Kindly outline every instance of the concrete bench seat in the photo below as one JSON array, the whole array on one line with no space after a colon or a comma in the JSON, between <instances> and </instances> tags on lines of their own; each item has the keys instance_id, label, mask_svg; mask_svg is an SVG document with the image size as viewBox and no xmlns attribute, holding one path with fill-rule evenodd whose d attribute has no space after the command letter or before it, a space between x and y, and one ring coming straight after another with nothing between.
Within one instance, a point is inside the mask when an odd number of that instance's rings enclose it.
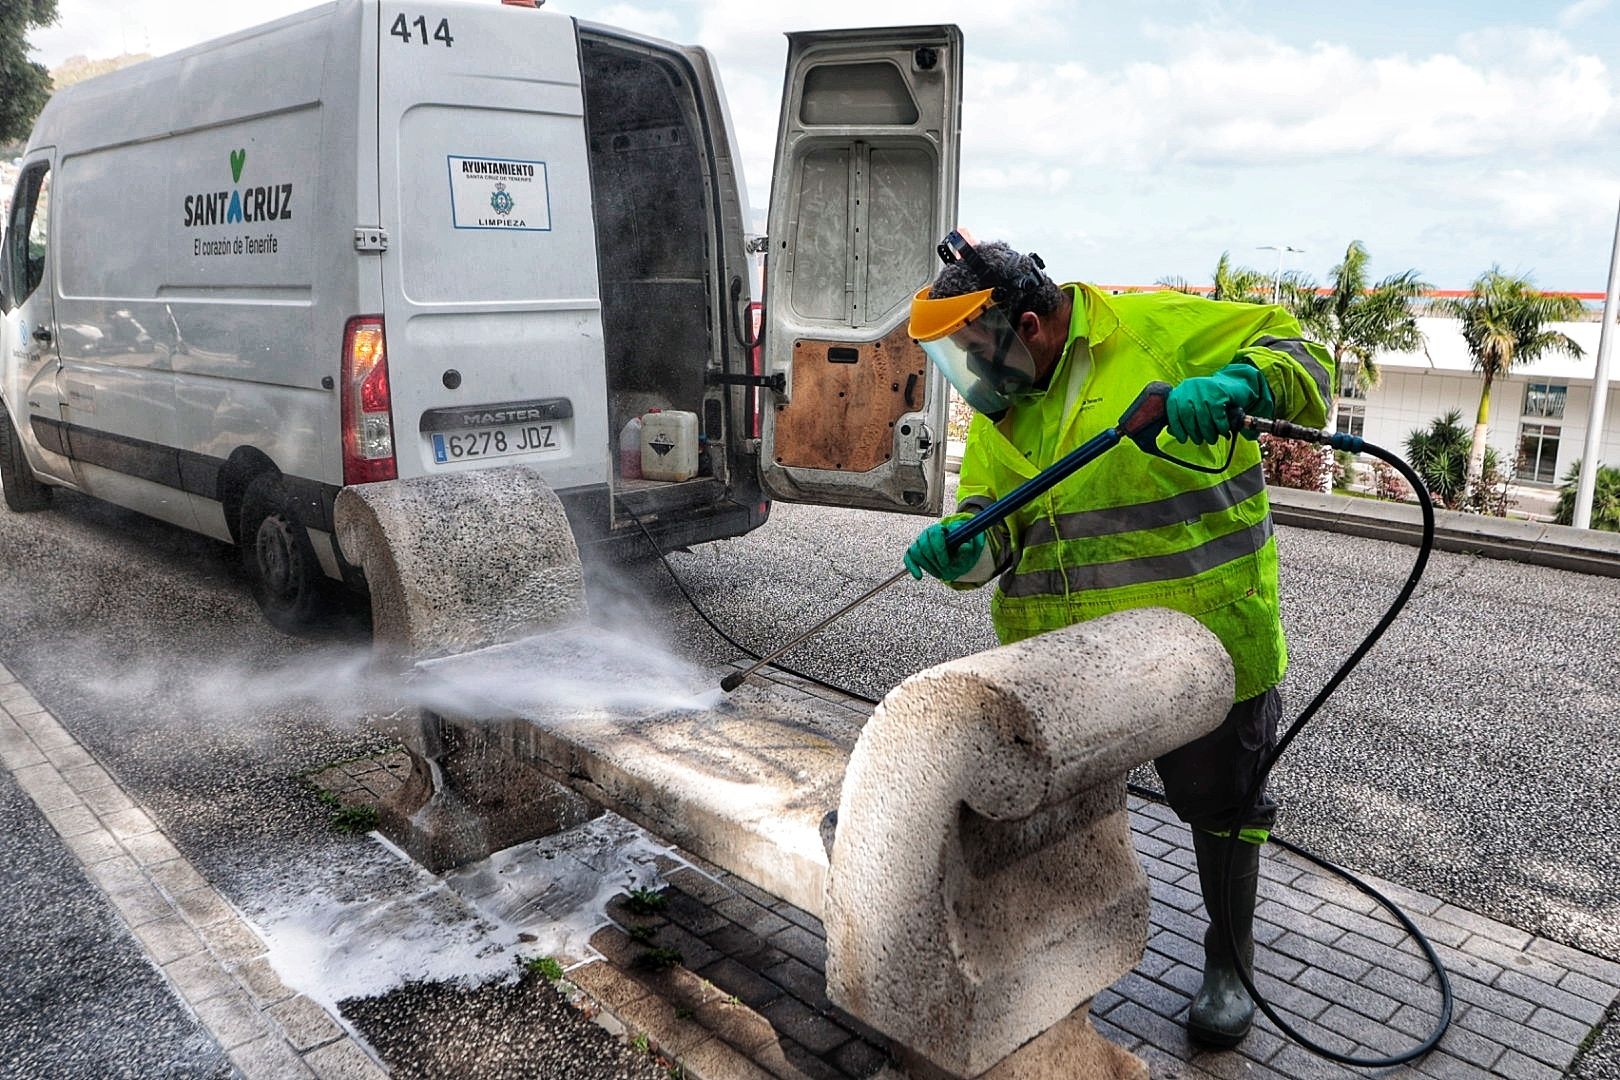
<instances>
[{"instance_id":1,"label":"concrete bench seat","mask_svg":"<svg viewBox=\"0 0 1620 1080\"><path fill-rule=\"evenodd\" d=\"M810 698L796 703L747 685L725 699L700 700L694 692L717 687L726 670L649 671L636 667L623 639L590 625L570 630L417 665L416 677L443 685L447 702L481 689L484 697L458 714L444 708L433 711L428 723L457 729L459 741L480 740L479 752L523 763L661 837L728 870L812 914L823 916L829 859L821 828L838 805L844 774L864 719L840 706ZM559 700L543 685L533 695L511 690L512 673L573 670L599 672L604 684L601 702L581 703L572 693ZM662 699L692 699L684 707L658 708ZM629 690L615 699L613 685Z\"/></svg>"}]
</instances>

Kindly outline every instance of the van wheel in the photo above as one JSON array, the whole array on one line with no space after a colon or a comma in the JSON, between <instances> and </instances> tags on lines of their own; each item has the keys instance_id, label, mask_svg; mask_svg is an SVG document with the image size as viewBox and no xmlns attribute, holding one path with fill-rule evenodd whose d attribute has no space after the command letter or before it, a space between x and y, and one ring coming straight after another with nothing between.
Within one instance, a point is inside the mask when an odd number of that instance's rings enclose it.
<instances>
[{"instance_id":1,"label":"van wheel","mask_svg":"<svg viewBox=\"0 0 1620 1080\"><path fill-rule=\"evenodd\" d=\"M299 634L322 625L330 611L332 592L304 527L299 524L284 486L278 476L264 474L251 482L244 494L240 522L240 551L254 597L269 622L284 633Z\"/></svg>"},{"instance_id":2,"label":"van wheel","mask_svg":"<svg viewBox=\"0 0 1620 1080\"><path fill-rule=\"evenodd\" d=\"M26 459L20 438L5 407L0 404L0 485L3 489L4 500L9 509L16 512L29 512L44 509L50 504L51 488L39 481Z\"/></svg>"}]
</instances>

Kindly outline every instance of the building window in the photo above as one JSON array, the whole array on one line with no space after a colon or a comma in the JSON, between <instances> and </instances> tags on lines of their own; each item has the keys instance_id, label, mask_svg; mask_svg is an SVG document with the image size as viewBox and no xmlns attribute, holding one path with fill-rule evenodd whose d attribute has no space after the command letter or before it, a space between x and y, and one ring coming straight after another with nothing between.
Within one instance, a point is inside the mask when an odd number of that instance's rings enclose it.
<instances>
[{"instance_id":1,"label":"building window","mask_svg":"<svg viewBox=\"0 0 1620 1080\"><path fill-rule=\"evenodd\" d=\"M1365 400L1367 394L1358 379L1359 365L1352 363L1347 363L1340 366L1339 390L1341 399L1354 400L1358 401Z\"/></svg>"},{"instance_id":2,"label":"building window","mask_svg":"<svg viewBox=\"0 0 1620 1080\"><path fill-rule=\"evenodd\" d=\"M1518 478L1529 482L1551 484L1556 482L1556 465L1561 427L1556 425L1525 422L1521 424L1518 464Z\"/></svg>"},{"instance_id":3,"label":"building window","mask_svg":"<svg viewBox=\"0 0 1620 1080\"><path fill-rule=\"evenodd\" d=\"M1341 403L1336 417L1336 431L1341 434L1347 434L1359 437L1364 435L1366 408L1365 404L1347 403Z\"/></svg>"},{"instance_id":4,"label":"building window","mask_svg":"<svg viewBox=\"0 0 1620 1080\"><path fill-rule=\"evenodd\" d=\"M1530 383L1526 387L1523 415L1528 418L1557 419L1563 418L1567 398L1567 385Z\"/></svg>"}]
</instances>

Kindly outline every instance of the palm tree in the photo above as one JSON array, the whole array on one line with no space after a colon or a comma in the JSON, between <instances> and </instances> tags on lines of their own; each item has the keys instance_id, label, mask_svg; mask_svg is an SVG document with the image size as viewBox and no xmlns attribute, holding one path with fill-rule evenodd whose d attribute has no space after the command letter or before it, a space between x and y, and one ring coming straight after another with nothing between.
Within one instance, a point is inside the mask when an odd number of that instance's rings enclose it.
<instances>
[{"instance_id":1,"label":"palm tree","mask_svg":"<svg viewBox=\"0 0 1620 1080\"><path fill-rule=\"evenodd\" d=\"M1248 267L1236 267L1231 264L1230 252L1222 252L1214 272L1213 287L1208 295L1209 299L1256 304L1271 303L1271 277L1262 271ZM1195 291L1184 278L1174 276L1161 279L1156 283L1174 291L1191 294Z\"/></svg>"},{"instance_id":2,"label":"palm tree","mask_svg":"<svg viewBox=\"0 0 1620 1080\"><path fill-rule=\"evenodd\" d=\"M1272 284L1270 275L1257 269L1232 265L1229 252L1222 252L1214 272L1213 287L1210 299L1253 304L1271 303Z\"/></svg>"},{"instance_id":3,"label":"palm tree","mask_svg":"<svg viewBox=\"0 0 1620 1080\"><path fill-rule=\"evenodd\" d=\"M1425 342L1412 305L1430 287L1412 268L1369 285L1367 269L1370 254L1360 241L1351 241L1341 262L1331 269L1327 292L1318 292L1310 278L1298 277L1284 281L1284 302L1311 337L1326 347L1334 359L1336 375L1342 380L1352 364L1350 375L1363 388L1376 385L1380 379L1375 357L1384 352L1422 349ZM1329 403L1329 429L1333 428L1337 400Z\"/></svg>"},{"instance_id":4,"label":"palm tree","mask_svg":"<svg viewBox=\"0 0 1620 1080\"><path fill-rule=\"evenodd\" d=\"M1440 301L1435 310L1458 319L1474 366L1484 376L1468 464L1468 484L1477 484L1482 473L1488 429L1492 381L1509 373L1516 364L1532 362L1545 354L1563 352L1579 359L1584 350L1565 334L1545 329L1546 323L1575 320L1583 310L1580 301L1571 296L1544 295L1532 287L1529 277L1507 275L1496 266L1474 281L1470 296Z\"/></svg>"}]
</instances>

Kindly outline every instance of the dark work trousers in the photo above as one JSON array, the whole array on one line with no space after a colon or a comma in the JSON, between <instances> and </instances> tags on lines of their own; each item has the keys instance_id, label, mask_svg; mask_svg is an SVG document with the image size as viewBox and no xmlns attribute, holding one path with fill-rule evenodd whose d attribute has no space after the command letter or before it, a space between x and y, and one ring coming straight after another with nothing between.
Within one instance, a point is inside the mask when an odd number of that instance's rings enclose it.
<instances>
[{"instance_id":1,"label":"dark work trousers","mask_svg":"<svg viewBox=\"0 0 1620 1080\"><path fill-rule=\"evenodd\" d=\"M1180 819L1196 829L1217 833L1228 830L1258 772L1262 757L1277 744L1281 708L1280 696L1274 687L1257 696L1236 703L1217 729L1156 759L1156 764L1169 804ZM1279 807L1262 791L1254 808L1242 819L1237 828L1271 829Z\"/></svg>"}]
</instances>

